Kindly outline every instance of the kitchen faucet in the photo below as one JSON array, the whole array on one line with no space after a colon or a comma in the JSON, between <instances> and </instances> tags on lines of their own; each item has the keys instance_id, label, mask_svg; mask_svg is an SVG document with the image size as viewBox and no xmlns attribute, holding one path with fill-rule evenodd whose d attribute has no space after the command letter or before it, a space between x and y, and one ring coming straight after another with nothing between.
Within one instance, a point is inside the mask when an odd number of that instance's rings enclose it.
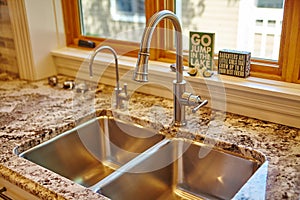
<instances>
[{"instance_id":1,"label":"kitchen faucet","mask_svg":"<svg viewBox=\"0 0 300 200\"><path fill-rule=\"evenodd\" d=\"M119 80L119 76L118 61L117 54L115 50L109 46L99 46L101 47L97 47L93 52L91 59L89 63L89 69L91 78L93 76L93 72L92 67L95 57L100 51L105 49L111 51L111 52L113 55L115 60L116 76L116 82L115 93L116 103L115 108L119 109L124 107L123 103L122 105L123 100L128 100L129 98L128 94L127 93L127 86L126 82L124 85L124 89L120 88ZM124 92L121 91L123 90Z\"/></svg>"},{"instance_id":2,"label":"kitchen faucet","mask_svg":"<svg viewBox=\"0 0 300 200\"><path fill-rule=\"evenodd\" d=\"M182 30L181 25L177 17L173 12L167 10L163 10L154 14L149 20L143 33L142 40L140 45L140 49L136 66L133 79L139 82L148 82L148 63L151 39L154 31L159 22L165 18L170 19L175 29L176 33L176 80L173 81L174 114L174 118L172 124L175 126L186 126L185 111L185 106L195 106L192 110L192 112L196 112L200 108L207 104L209 102L206 100L202 100L200 96L193 95L193 94L185 91L186 82L183 78L183 63L182 40Z\"/></svg>"}]
</instances>

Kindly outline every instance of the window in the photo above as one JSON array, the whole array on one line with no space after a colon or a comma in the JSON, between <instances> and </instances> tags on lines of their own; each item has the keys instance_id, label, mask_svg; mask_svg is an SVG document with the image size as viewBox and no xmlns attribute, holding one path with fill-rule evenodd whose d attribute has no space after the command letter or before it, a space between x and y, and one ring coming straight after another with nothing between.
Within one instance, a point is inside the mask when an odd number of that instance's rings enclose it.
<instances>
[{"instance_id":1,"label":"window","mask_svg":"<svg viewBox=\"0 0 300 200\"><path fill-rule=\"evenodd\" d=\"M81 34L85 36L91 36L98 37L121 40L132 41L137 42L141 39L139 37L141 30L145 27L144 0L101 0L103 1L95 0L79 0L80 15L81 29Z\"/></svg>"},{"instance_id":2,"label":"window","mask_svg":"<svg viewBox=\"0 0 300 200\"><path fill-rule=\"evenodd\" d=\"M281 31L283 15L283 8L279 9L274 9L272 4L264 4L266 8L258 8L255 0L228 1L210 0L211 1L199 0L177 0L176 8L176 12L182 20L184 37L188 38L189 34L189 31L194 31L211 32L215 33L215 51L216 55L221 49L231 49L251 52L251 56L261 63L260 59L268 60L273 63L274 72L278 71L279 65L278 66L280 43ZM188 43L185 43L185 49L188 49Z\"/></svg>"},{"instance_id":3,"label":"window","mask_svg":"<svg viewBox=\"0 0 300 200\"><path fill-rule=\"evenodd\" d=\"M246 40L252 37L252 41L253 47L251 51L260 52L255 56L261 59L252 59L251 66L251 76L255 76L272 79L300 83L300 34L298 28L300 24L299 20L300 16L300 1L296 0L285 0L284 4L282 0L271 1L265 0L259 0L254 4L257 9L271 9L282 10L283 6L285 11L278 14L279 18L267 17L267 18L259 16L253 19L253 25L257 27L251 37L247 36ZM124 25L125 28L131 26L135 29L143 30L145 25L142 20L135 20L141 17L144 10L146 20L159 10L168 9L175 12L175 7L179 8L181 1L183 6L188 8L193 6L198 9L196 14L201 15L203 9L208 9L208 5L214 1L201 0L195 1L189 1L191 4L181 0L174 1L172 0L144 0L144 7L141 6L143 1L139 0L107 0L103 1L94 1L97 2L108 2L105 11L111 13L104 15L107 20L115 20L111 23L131 23L131 25ZM116 27L112 28L110 34L98 34L105 27L99 25L97 34L91 33L88 29L83 27L86 22L80 23L78 9L81 1L81 6L83 1L92 2L85 0L78 1L68 0L63 0L63 6L67 36L67 42L69 46L76 46L78 39L87 39L96 41L98 43L103 42L107 42L112 46L117 49L120 54L132 56L136 56L139 48L139 44L140 37L133 37L132 40L120 37L113 36L117 31ZM171 34L159 32L157 37L153 38L152 43L156 43L163 47L151 54L151 59L174 62L175 54L173 47L173 38ZM241 8L239 2L243 3L253 1L251 0L241 0L239 1L231 0L224 1L228 7L229 5ZM224 39L224 44L219 48L238 48L235 46L230 46L231 39ZM191 12L184 10L176 14L181 16L194 14ZM221 33L226 35L231 27L225 26ZM172 28L172 27L167 21L158 26ZM192 17L182 18L183 25L187 24L186 22ZM82 13L81 17L87 17L88 12L84 13L84 9L81 9ZM220 13L211 11L209 15L213 16ZM267 30L273 30L273 32L261 30L264 25ZM241 21L240 13L235 10L235 11ZM221 19L218 21L221 24L226 22ZM121 17L126 14L129 18ZM196 1L200 5L193 5ZM194 29L193 25L187 29ZM277 52L272 51L276 48ZM96 12L95 16L100 14ZM205 31L203 28L199 31ZM77 21L70 19L78 19ZM260 45L263 41L264 45ZM95 9L95 6L90 7ZM251 45L244 45L248 47Z\"/></svg>"}]
</instances>

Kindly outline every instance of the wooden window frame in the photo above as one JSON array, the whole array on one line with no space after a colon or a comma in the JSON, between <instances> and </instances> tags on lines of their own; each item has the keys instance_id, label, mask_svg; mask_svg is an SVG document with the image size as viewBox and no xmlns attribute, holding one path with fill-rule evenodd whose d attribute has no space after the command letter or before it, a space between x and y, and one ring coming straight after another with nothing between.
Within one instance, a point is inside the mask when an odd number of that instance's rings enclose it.
<instances>
[{"instance_id":1,"label":"wooden window frame","mask_svg":"<svg viewBox=\"0 0 300 200\"><path fill-rule=\"evenodd\" d=\"M300 12L300 1L296 0L285 0L280 50L278 62L266 60L254 59L251 60L251 76L289 82L300 83ZM109 45L116 49L120 55L123 55L136 57L139 49L139 43L133 42L115 40L104 38L89 37L81 35L78 1L76 0L62 0L62 5L64 16L64 20L67 46L79 48L77 44L79 39L89 40L93 41L98 45ZM173 40L173 35L171 31L156 31L151 44L157 48L151 50L150 59L168 62L175 62L175 53L174 49L171 49ZM160 10L167 9L173 11L175 10L174 0L145 0L146 21L156 12ZM172 30L173 28L169 21L163 21L158 25L161 29L159 30ZM185 56L185 63L187 66L187 56Z\"/></svg>"}]
</instances>

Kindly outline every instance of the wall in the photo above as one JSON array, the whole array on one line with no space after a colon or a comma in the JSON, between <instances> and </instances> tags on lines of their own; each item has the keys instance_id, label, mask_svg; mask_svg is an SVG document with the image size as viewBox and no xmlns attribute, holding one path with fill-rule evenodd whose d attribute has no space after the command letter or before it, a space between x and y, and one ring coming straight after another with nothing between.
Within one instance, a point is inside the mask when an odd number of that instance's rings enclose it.
<instances>
[{"instance_id":1,"label":"wall","mask_svg":"<svg viewBox=\"0 0 300 200\"><path fill-rule=\"evenodd\" d=\"M61 26L60 24L61 18L55 16L56 12L61 12L60 0L17 0L0 0L2 5L6 7L1 11L1 15L9 16L10 22L10 38L14 38L14 53L8 52L9 56L14 55L17 60L17 66L15 69L21 79L32 80L39 80L56 74L56 70L50 52L52 50L64 46L63 37L61 37ZM8 31L2 25L1 27L1 32Z\"/></svg>"},{"instance_id":2,"label":"wall","mask_svg":"<svg viewBox=\"0 0 300 200\"><path fill-rule=\"evenodd\" d=\"M9 15L7 0L0 0L0 28L1 26L0 33L0 71L11 72L17 74L18 72L17 58L15 50L15 44L12 31L12 27Z\"/></svg>"},{"instance_id":3,"label":"wall","mask_svg":"<svg viewBox=\"0 0 300 200\"><path fill-rule=\"evenodd\" d=\"M52 75L56 74L55 68L50 52L51 50L59 48L58 39L59 41L58 35L57 24L55 14L55 7L56 5L54 0L25 0L26 13L27 15L28 27L29 39L31 44L32 56L32 63L34 68L35 74L34 80L42 79Z\"/></svg>"}]
</instances>

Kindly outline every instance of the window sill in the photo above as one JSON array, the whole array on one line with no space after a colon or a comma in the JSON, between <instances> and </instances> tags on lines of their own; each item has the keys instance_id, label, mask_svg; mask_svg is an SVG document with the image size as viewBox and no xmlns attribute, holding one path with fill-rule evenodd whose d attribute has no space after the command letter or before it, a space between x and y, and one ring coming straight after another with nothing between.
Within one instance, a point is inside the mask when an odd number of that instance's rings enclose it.
<instances>
[{"instance_id":1,"label":"window sill","mask_svg":"<svg viewBox=\"0 0 300 200\"><path fill-rule=\"evenodd\" d=\"M215 76L211 78L192 77L185 72L185 79L190 85L196 94L200 94L203 99L208 99L211 103L208 105L213 108L222 110L233 113L295 127L300 128L300 85L296 84L283 82L251 77L245 79L221 75ZM88 66L84 60L90 56L90 51L83 50L72 48L64 48L52 51L53 59L59 74L89 79ZM146 85L142 92L168 98L172 98L172 82L175 78L175 73L170 71L169 64L156 61L150 61L149 72L149 80L155 80L156 85ZM104 53L97 57L94 63L93 70L96 76L101 76L99 82L115 86L115 71L114 66L109 67L104 71L104 63L108 64L113 61L113 56ZM135 65L136 59L131 57L119 56L120 81L127 82L129 86L132 82L130 73Z\"/></svg>"}]
</instances>

